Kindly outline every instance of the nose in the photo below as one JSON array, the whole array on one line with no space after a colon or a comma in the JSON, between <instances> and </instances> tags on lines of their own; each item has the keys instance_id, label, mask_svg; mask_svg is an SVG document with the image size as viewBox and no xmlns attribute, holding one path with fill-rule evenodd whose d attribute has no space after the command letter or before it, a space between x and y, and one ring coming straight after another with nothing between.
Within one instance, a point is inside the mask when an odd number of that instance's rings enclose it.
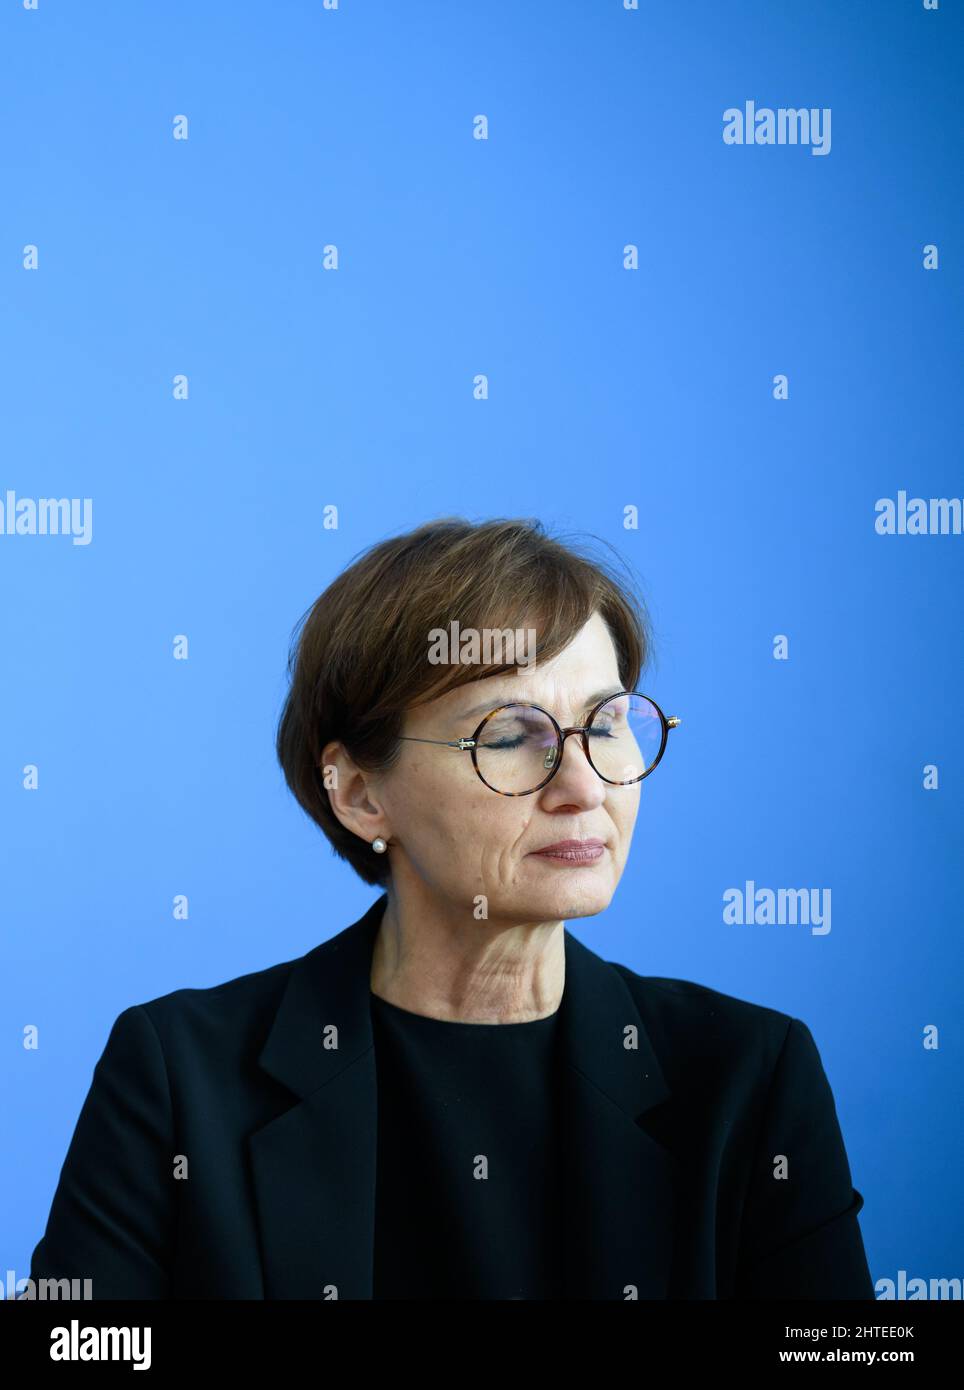
<instances>
[{"instance_id":1,"label":"nose","mask_svg":"<svg viewBox=\"0 0 964 1390\"><path fill-rule=\"evenodd\" d=\"M570 734L583 735L584 730L580 725L562 729L562 752L554 744L546 750L544 764L547 774L556 765L557 771L542 791L552 797L564 792L580 801L596 804L605 798L606 785L597 774L589 761L584 742L580 737L576 742L580 753L565 758L566 740Z\"/></svg>"}]
</instances>

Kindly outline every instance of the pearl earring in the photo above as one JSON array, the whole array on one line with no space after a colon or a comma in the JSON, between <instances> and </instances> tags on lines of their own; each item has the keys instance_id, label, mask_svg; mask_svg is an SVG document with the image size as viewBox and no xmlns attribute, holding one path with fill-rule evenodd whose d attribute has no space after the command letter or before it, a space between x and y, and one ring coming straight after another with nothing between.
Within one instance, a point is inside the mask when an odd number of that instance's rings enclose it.
<instances>
[{"instance_id":1,"label":"pearl earring","mask_svg":"<svg viewBox=\"0 0 964 1390\"><path fill-rule=\"evenodd\" d=\"M372 844L372 849L377 853L384 853L387 848L387 841L381 836L375 838Z\"/></svg>"}]
</instances>

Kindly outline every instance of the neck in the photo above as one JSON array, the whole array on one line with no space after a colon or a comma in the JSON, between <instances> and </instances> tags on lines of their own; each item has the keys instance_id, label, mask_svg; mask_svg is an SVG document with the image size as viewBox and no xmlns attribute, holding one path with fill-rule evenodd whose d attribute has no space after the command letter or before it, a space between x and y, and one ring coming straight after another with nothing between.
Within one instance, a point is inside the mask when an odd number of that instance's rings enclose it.
<instances>
[{"instance_id":1,"label":"neck","mask_svg":"<svg viewBox=\"0 0 964 1390\"><path fill-rule=\"evenodd\" d=\"M552 1015L561 1004L565 981L564 922L557 921L478 920L472 903L467 906L420 895L417 901L389 886L388 899L373 951L370 986L374 994L404 1009L442 1020L478 1023L508 1023L534 1021Z\"/></svg>"}]
</instances>

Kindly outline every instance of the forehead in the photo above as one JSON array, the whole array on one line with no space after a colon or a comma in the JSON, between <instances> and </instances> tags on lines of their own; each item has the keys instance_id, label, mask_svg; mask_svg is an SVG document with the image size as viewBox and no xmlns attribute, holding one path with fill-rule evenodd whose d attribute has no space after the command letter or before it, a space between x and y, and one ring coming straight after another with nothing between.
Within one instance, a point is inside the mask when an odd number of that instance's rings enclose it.
<instances>
[{"instance_id":1,"label":"forehead","mask_svg":"<svg viewBox=\"0 0 964 1390\"><path fill-rule=\"evenodd\" d=\"M515 700L542 705L554 713L583 713L608 696L622 689L615 649L607 626L598 614L594 614L570 645L546 663L521 668L516 672L494 675L461 687L443 697L447 707L463 718L484 714L499 704Z\"/></svg>"}]
</instances>

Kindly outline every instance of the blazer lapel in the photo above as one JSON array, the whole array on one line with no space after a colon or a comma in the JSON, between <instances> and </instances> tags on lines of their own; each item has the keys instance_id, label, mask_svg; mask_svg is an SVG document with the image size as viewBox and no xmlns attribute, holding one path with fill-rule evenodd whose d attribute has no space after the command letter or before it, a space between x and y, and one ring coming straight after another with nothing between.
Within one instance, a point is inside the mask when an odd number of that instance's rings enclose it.
<instances>
[{"instance_id":1,"label":"blazer lapel","mask_svg":"<svg viewBox=\"0 0 964 1390\"><path fill-rule=\"evenodd\" d=\"M372 1299L377 1133L377 1088L369 1000L371 956L387 898L383 895L351 926L295 963L258 1064L299 1098L292 1107L247 1137L262 1247L266 1299ZM566 980L560 1017L564 1272L567 1297L585 1299L666 1298L670 1271L678 1161L636 1122L671 1095L631 993L620 974L566 930Z\"/></svg>"},{"instance_id":2,"label":"blazer lapel","mask_svg":"<svg viewBox=\"0 0 964 1390\"><path fill-rule=\"evenodd\" d=\"M371 960L376 934L387 898L383 896L353 925L309 952L294 967L270 1032L258 1060L261 1068L300 1097L300 1102L247 1137L262 1244L266 1299L370 1299L372 1294L377 1133L377 1088L369 1001Z\"/></svg>"}]
</instances>

